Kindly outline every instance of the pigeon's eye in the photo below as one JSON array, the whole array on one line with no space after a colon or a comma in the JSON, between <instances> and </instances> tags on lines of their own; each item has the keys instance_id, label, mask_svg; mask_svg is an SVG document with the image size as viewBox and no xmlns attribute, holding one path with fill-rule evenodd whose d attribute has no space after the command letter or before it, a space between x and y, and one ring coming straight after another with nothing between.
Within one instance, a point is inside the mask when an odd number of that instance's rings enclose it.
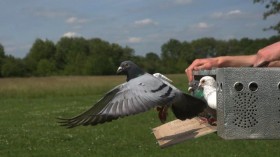
<instances>
[{"instance_id":1,"label":"pigeon's eye","mask_svg":"<svg viewBox=\"0 0 280 157\"><path fill-rule=\"evenodd\" d=\"M205 80L202 80L201 83L204 84L205 82Z\"/></svg>"},{"instance_id":2,"label":"pigeon's eye","mask_svg":"<svg viewBox=\"0 0 280 157\"><path fill-rule=\"evenodd\" d=\"M127 63L125 63L125 67L129 67L129 64Z\"/></svg>"}]
</instances>

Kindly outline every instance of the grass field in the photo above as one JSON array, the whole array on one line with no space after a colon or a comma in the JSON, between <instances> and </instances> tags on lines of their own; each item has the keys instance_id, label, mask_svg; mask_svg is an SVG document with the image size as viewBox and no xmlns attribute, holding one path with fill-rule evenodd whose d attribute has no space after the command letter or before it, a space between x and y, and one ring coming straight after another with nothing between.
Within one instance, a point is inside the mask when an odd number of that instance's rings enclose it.
<instances>
[{"instance_id":1,"label":"grass field","mask_svg":"<svg viewBox=\"0 0 280 157\"><path fill-rule=\"evenodd\" d=\"M208 135L194 140L190 140L164 149L159 148L153 135L151 129L161 124L157 117L156 112L152 110L145 113L120 119L109 123L92 127L79 127L72 129L65 129L57 124L56 117L71 117L87 109L103 95L108 90L125 80L124 76L111 76L109 77L57 77L35 78L16 78L0 79L0 157L12 156L38 156L42 157L47 156L86 157L84 156L105 157L115 156L126 157L132 157L136 156L143 157L188 156L202 157L216 156L226 157L247 156L257 157L260 156L276 156L280 154L280 140L223 140L215 134ZM183 90L187 90L186 83L186 77L183 75L168 75L174 81L176 86ZM174 116L170 116L168 120L173 120Z\"/></svg>"}]
</instances>

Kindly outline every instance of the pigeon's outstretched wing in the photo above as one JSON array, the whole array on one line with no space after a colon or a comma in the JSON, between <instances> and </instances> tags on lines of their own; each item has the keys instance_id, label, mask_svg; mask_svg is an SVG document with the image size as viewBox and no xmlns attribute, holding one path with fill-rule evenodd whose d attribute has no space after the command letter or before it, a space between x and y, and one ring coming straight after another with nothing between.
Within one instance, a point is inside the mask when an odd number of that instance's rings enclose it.
<instances>
[{"instance_id":1,"label":"pigeon's outstretched wing","mask_svg":"<svg viewBox=\"0 0 280 157\"><path fill-rule=\"evenodd\" d=\"M110 91L91 108L85 112L75 117L68 119L64 119L60 118L60 123L64 126L71 128L81 125L95 125L101 123L107 122L122 117L135 114L146 111L157 106L169 105L175 100L178 90L168 85L161 80L149 74L145 74L118 86L114 88Z\"/></svg>"},{"instance_id":2,"label":"pigeon's outstretched wing","mask_svg":"<svg viewBox=\"0 0 280 157\"><path fill-rule=\"evenodd\" d=\"M152 75L160 79L165 82L172 83L173 81L164 75L160 73L155 73Z\"/></svg>"}]
</instances>

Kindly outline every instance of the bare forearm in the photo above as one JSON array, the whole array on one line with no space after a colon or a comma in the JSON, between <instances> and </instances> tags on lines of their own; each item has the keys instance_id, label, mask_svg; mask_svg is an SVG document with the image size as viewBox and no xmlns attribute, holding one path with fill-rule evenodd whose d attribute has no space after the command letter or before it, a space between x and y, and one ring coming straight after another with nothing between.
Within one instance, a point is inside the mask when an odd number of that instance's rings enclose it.
<instances>
[{"instance_id":1,"label":"bare forearm","mask_svg":"<svg viewBox=\"0 0 280 157\"><path fill-rule=\"evenodd\" d=\"M221 56L216 58L217 60L217 65L218 63L217 67L248 67L253 65L255 61L256 55L248 55L246 56Z\"/></svg>"}]
</instances>

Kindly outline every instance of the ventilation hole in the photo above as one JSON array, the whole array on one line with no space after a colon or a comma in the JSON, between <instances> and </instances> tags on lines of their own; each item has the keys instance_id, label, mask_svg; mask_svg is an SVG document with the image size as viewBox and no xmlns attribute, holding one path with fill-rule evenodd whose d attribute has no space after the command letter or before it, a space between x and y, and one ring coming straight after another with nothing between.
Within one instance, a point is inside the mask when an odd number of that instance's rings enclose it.
<instances>
[{"instance_id":1,"label":"ventilation hole","mask_svg":"<svg viewBox=\"0 0 280 157\"><path fill-rule=\"evenodd\" d=\"M239 92L243 90L243 84L239 82L236 82L234 85L235 90Z\"/></svg>"},{"instance_id":2,"label":"ventilation hole","mask_svg":"<svg viewBox=\"0 0 280 157\"><path fill-rule=\"evenodd\" d=\"M280 89L280 83L279 81L278 86L277 84L279 91Z\"/></svg>"},{"instance_id":3,"label":"ventilation hole","mask_svg":"<svg viewBox=\"0 0 280 157\"><path fill-rule=\"evenodd\" d=\"M253 82L249 83L249 89L254 92L257 91L258 88L258 84L256 82Z\"/></svg>"},{"instance_id":4,"label":"ventilation hole","mask_svg":"<svg viewBox=\"0 0 280 157\"><path fill-rule=\"evenodd\" d=\"M233 105L234 119L233 123L238 127L245 128L243 129L248 128L255 126L258 123L257 118L257 105L254 103L257 101L257 97L253 94L249 92L250 93L238 93L237 96L234 97L234 102L235 104Z\"/></svg>"},{"instance_id":5,"label":"ventilation hole","mask_svg":"<svg viewBox=\"0 0 280 157\"><path fill-rule=\"evenodd\" d=\"M220 87L221 92L223 90L223 86L221 82L219 85Z\"/></svg>"}]
</instances>

